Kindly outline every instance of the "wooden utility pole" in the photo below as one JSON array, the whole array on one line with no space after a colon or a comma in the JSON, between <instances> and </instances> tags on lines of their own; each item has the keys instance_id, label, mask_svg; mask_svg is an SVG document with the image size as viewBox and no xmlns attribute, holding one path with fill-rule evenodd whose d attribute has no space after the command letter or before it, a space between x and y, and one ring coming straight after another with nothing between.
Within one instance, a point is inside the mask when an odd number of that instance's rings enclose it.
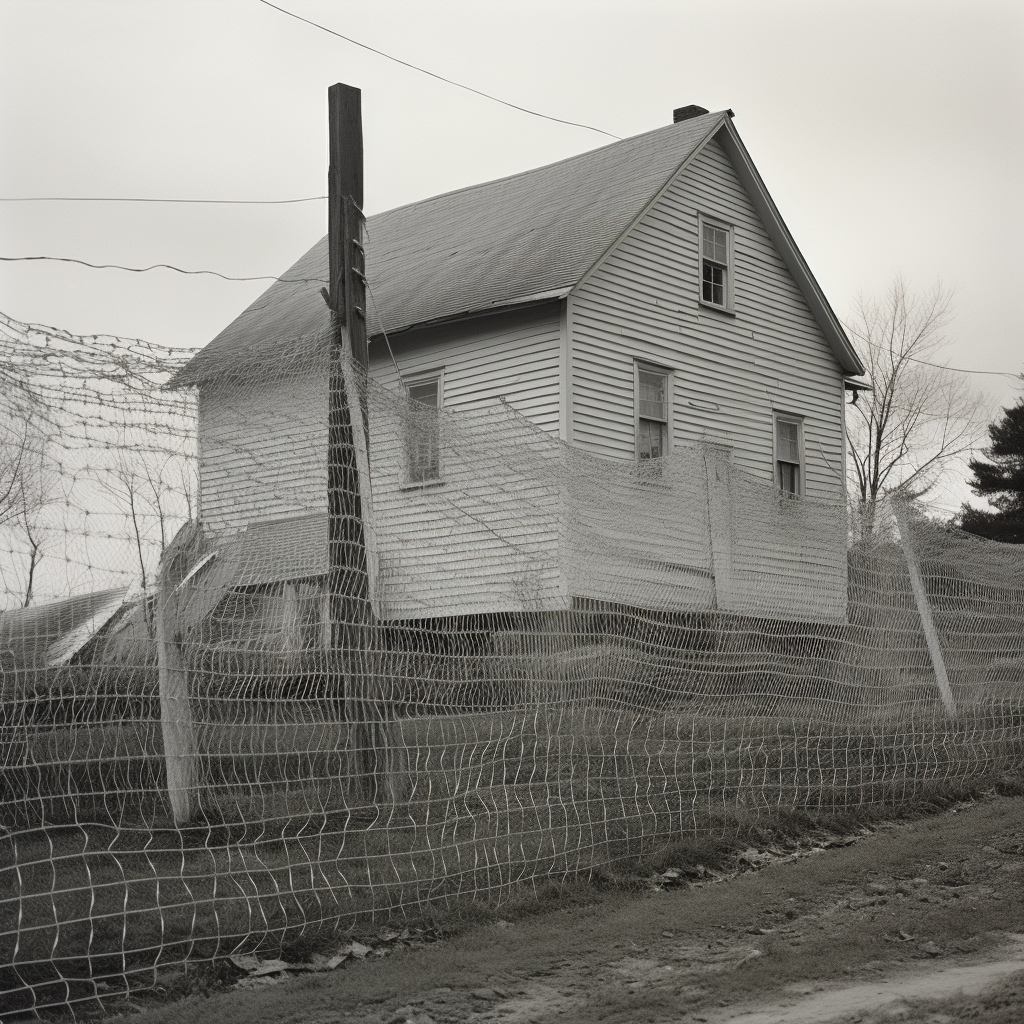
<instances>
[{"instance_id":1,"label":"wooden utility pole","mask_svg":"<svg viewBox=\"0 0 1024 1024\"><path fill-rule=\"evenodd\" d=\"M365 277L362 241L363 167L363 151L360 90L343 84L335 84L328 89L330 159L328 189L329 211L329 265L330 285L328 303L335 316L336 341L341 339L341 330L346 329L354 361L365 370L369 366L365 319Z\"/></svg>"},{"instance_id":2,"label":"wooden utility pole","mask_svg":"<svg viewBox=\"0 0 1024 1024\"><path fill-rule=\"evenodd\" d=\"M376 798L378 783L384 774L386 748L383 707L376 690L375 660L371 652L373 642L371 560L368 556L367 512L369 508L368 423L365 399L365 382L368 363L365 269L363 245L363 156L360 90L340 83L329 87L329 288L324 296L332 312L328 439L328 524L330 629L330 673L341 689L348 732L348 773L354 798L371 802Z\"/></svg>"}]
</instances>

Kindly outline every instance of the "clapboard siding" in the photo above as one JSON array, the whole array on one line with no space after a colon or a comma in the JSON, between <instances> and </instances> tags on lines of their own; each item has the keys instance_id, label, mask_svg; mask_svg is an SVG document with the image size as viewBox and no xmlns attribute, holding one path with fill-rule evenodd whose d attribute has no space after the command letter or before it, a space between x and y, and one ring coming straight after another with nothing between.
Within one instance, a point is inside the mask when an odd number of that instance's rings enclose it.
<instances>
[{"instance_id":1,"label":"clapboard siding","mask_svg":"<svg viewBox=\"0 0 1024 1024\"><path fill-rule=\"evenodd\" d=\"M835 505L829 516L810 512L814 498L841 499L844 494L842 369L719 143L713 139L571 297L572 442L586 451L631 462L635 457L634 361L645 360L672 370L670 443L679 454L708 439L729 446L731 469L715 469L728 540L713 567L717 608L790 618L841 619L845 612L845 524ZM733 225L734 316L699 304L698 213ZM809 501L801 507L749 489L743 481L773 483L773 411L800 414L804 419L805 489ZM634 560L635 590L644 594L643 605L704 607L711 596L700 582L709 560L690 556L693 573L683 589L647 556ZM688 555L670 529L661 538L665 561L684 563ZM588 574L570 564L568 575L574 596L592 596L576 584ZM621 544L636 546L635 536L620 527ZM589 575L591 585L607 589L614 581ZM681 477L672 488L681 501Z\"/></svg>"},{"instance_id":2,"label":"clapboard siding","mask_svg":"<svg viewBox=\"0 0 1024 1024\"><path fill-rule=\"evenodd\" d=\"M621 460L577 458L576 471L569 475L567 500L571 503L566 518L564 564L568 589L571 597L662 611L708 609L715 608L715 583L708 520L708 499L703 458L699 451L676 451L665 458L657 478L641 479L632 465Z\"/></svg>"},{"instance_id":3,"label":"clapboard siding","mask_svg":"<svg viewBox=\"0 0 1024 1024\"><path fill-rule=\"evenodd\" d=\"M392 358L384 339L375 339L371 347L370 370L373 379L396 390L399 386L398 374L407 377L443 367L444 373L443 405L448 409L473 408L502 399L540 428L558 434L560 409L560 303L553 302L517 311L473 318L460 322L405 332L390 339Z\"/></svg>"},{"instance_id":4,"label":"clapboard siding","mask_svg":"<svg viewBox=\"0 0 1024 1024\"><path fill-rule=\"evenodd\" d=\"M301 371L269 379L206 384L199 392L200 477L200 515L207 527L217 534L232 534L245 528L250 522L297 516L326 510L327 457L326 438L328 392L325 361L317 361Z\"/></svg>"},{"instance_id":5,"label":"clapboard siding","mask_svg":"<svg viewBox=\"0 0 1024 1024\"><path fill-rule=\"evenodd\" d=\"M712 140L572 298L573 441L589 450L628 459L635 457L633 363L639 357L673 370L671 442L680 447L708 437L732 445L736 466L769 481L773 473L772 412L778 410L804 415L807 495L815 497L839 497L843 494L842 375L838 363L718 141ZM734 227L734 317L698 305L698 212L717 217ZM696 409L691 402L719 407Z\"/></svg>"},{"instance_id":6,"label":"clapboard siding","mask_svg":"<svg viewBox=\"0 0 1024 1024\"><path fill-rule=\"evenodd\" d=\"M497 403L454 411L446 409L439 414L441 482L419 487L406 485L402 457L407 407L405 397L380 387L370 389L371 474L373 481L373 508L379 570L377 591L381 615L387 619L557 609L569 606L560 563L563 506L557 463L562 454L557 440L508 407Z\"/></svg>"},{"instance_id":7,"label":"clapboard siding","mask_svg":"<svg viewBox=\"0 0 1024 1024\"><path fill-rule=\"evenodd\" d=\"M560 303L555 303L407 332L390 339L391 353L382 338L372 343L370 371L376 385L370 393L371 474L380 577L378 588L382 616L389 619L564 608L568 603L560 564L562 509L557 473L552 470L560 421ZM443 410L441 414L441 484L419 488L406 486L402 462L405 401L399 379L443 369Z\"/></svg>"},{"instance_id":8,"label":"clapboard siding","mask_svg":"<svg viewBox=\"0 0 1024 1024\"><path fill-rule=\"evenodd\" d=\"M665 610L714 608L786 618L842 619L845 609L845 521L833 500L843 496L842 369L718 142L712 141L669 185L657 202L567 299L403 332L371 342L368 396L373 532L376 542L379 612L386 619L565 608L579 598ZM206 384L200 398L202 516L218 532L238 531L251 522L326 511L327 371L323 362L265 385ZM638 358L672 370L670 441L674 450L654 480L635 469L634 364ZM402 379L442 371L441 482L410 487L404 462L410 422L423 417L405 398ZM734 317L698 303L698 213L734 226ZM803 415L807 501L782 500L773 487L773 410Z\"/></svg>"}]
</instances>

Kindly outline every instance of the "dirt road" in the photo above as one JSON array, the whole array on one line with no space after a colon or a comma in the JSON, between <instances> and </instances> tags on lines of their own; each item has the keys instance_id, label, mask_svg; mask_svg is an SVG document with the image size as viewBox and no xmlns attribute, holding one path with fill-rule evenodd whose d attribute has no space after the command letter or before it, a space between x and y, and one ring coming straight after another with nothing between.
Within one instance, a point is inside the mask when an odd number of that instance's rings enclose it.
<instances>
[{"instance_id":1,"label":"dirt road","mask_svg":"<svg viewBox=\"0 0 1024 1024\"><path fill-rule=\"evenodd\" d=\"M490 1021L541 1024L556 1022L762 1024L889 1019L894 1006L910 1021L1024 1021L1024 826L1024 798L996 797L903 823L833 837L816 853L805 839L800 857L772 845L742 851L733 863L748 870L725 880L700 865L699 852L667 851L653 864L654 875L631 893L618 888L571 888L541 893L542 911L480 911L480 919L445 940L408 949L392 938L387 956L370 953L329 972L244 979L242 987L130 1014L140 1024L275 1021L285 1024L455 1024Z\"/></svg>"}]
</instances>

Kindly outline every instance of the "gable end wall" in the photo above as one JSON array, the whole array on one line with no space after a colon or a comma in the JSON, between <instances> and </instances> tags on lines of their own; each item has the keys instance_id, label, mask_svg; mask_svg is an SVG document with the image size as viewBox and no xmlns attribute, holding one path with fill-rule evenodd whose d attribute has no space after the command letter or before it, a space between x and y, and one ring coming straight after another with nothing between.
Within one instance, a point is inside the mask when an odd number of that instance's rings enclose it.
<instances>
[{"instance_id":1,"label":"gable end wall","mask_svg":"<svg viewBox=\"0 0 1024 1024\"><path fill-rule=\"evenodd\" d=\"M572 298L572 438L579 446L599 454L626 459L635 458L633 361L643 358L673 370L671 445L678 448L707 438L731 445L736 466L768 481L773 473L772 410L805 416L806 492L815 497L840 497L843 493L843 380L840 366L739 180L721 144L712 140ZM734 227L734 318L698 305L698 212L726 221Z\"/></svg>"}]
</instances>

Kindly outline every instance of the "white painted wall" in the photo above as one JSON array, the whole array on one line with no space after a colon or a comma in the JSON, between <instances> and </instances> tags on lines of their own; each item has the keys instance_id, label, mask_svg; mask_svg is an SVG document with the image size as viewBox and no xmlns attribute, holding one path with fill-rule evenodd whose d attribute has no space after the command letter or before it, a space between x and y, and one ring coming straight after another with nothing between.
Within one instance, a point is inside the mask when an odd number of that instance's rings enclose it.
<instances>
[{"instance_id":1,"label":"white painted wall","mask_svg":"<svg viewBox=\"0 0 1024 1024\"><path fill-rule=\"evenodd\" d=\"M642 219L568 300L571 326L572 440L586 451L629 462L635 459L634 364L639 359L667 368L673 375L669 446L681 451L704 440L727 445L735 472L719 473L722 507L729 509L729 523L717 523L722 551L717 607L754 614L835 619L846 613L846 521L838 513L833 520L773 500L772 493L743 485L745 473L770 488L774 478L774 411L803 416L806 496L836 501L843 499L843 385L842 370L717 140L713 140L670 185ZM699 303L698 215L708 216L733 226L734 316ZM665 562L684 562L685 551L665 543ZM659 588L659 573L643 571L649 587ZM647 605L657 607L669 600L667 592Z\"/></svg>"},{"instance_id":2,"label":"white painted wall","mask_svg":"<svg viewBox=\"0 0 1024 1024\"><path fill-rule=\"evenodd\" d=\"M773 409L805 416L806 490L813 497L842 496L842 375L838 363L740 183L722 147L713 139L667 190L652 209L571 298L572 339L573 441L590 451L630 460L634 457L633 363L639 357L673 370L672 445L689 445L705 437L732 445L736 466L766 480L773 477ZM734 316L699 305L697 214L713 216L734 226Z\"/></svg>"},{"instance_id":3,"label":"white painted wall","mask_svg":"<svg viewBox=\"0 0 1024 1024\"><path fill-rule=\"evenodd\" d=\"M382 614L397 618L566 607L572 596L664 609L709 607L785 617L842 618L846 587L845 524L780 500L773 493L773 410L804 416L805 487L809 500L842 498L843 396L841 369L719 144L713 140L677 177L651 209L566 303L555 302L402 333L371 346L371 464ZM204 517L216 530L239 530L249 520L301 515L326 508L326 367L244 389L210 385L200 399ZM632 467L635 454L634 364L639 358L672 371L671 446L678 454L648 493L636 521L614 512L637 498L632 478L618 469L604 486L598 462L588 479L552 467L568 455L550 440L562 435L582 452ZM442 481L412 488L405 479L401 379L433 372L443 374ZM734 226L734 317L698 304L698 214L714 217ZM731 470L698 454L706 440L731 447Z\"/></svg>"},{"instance_id":4,"label":"white painted wall","mask_svg":"<svg viewBox=\"0 0 1024 1024\"><path fill-rule=\"evenodd\" d=\"M551 303L398 334L389 340L393 359L384 340L374 340L370 353L371 378L391 388L399 388L399 374L411 376L444 367L444 408L452 409L476 408L502 398L533 423L545 430L557 434L560 404L559 372L560 302Z\"/></svg>"},{"instance_id":5,"label":"white painted wall","mask_svg":"<svg viewBox=\"0 0 1024 1024\"><path fill-rule=\"evenodd\" d=\"M560 303L550 304L402 334L390 340L392 357L383 339L371 347L371 377L381 388L370 390L371 477L380 574L378 585L382 613L387 619L563 608L568 602L559 561L560 511L556 473L549 463L559 454L551 439L559 432ZM403 470L403 407L399 370L404 378L442 370L441 483L409 487Z\"/></svg>"},{"instance_id":6,"label":"white painted wall","mask_svg":"<svg viewBox=\"0 0 1024 1024\"><path fill-rule=\"evenodd\" d=\"M327 458L326 438L328 381L325 360L312 362L301 370L282 375L205 384L199 391L199 427L200 517L213 533L232 534L244 529L249 522L297 516L326 510Z\"/></svg>"}]
</instances>

